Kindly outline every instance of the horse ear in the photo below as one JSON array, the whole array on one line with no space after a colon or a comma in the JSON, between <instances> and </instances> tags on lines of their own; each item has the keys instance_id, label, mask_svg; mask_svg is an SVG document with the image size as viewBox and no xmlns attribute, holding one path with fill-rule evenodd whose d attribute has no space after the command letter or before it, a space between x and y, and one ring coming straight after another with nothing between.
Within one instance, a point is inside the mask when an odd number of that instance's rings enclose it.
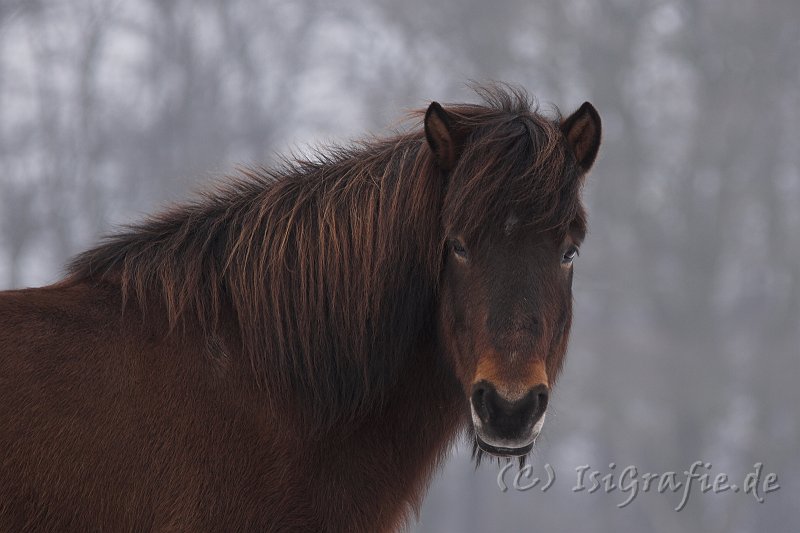
<instances>
[{"instance_id":1,"label":"horse ear","mask_svg":"<svg viewBox=\"0 0 800 533\"><path fill-rule=\"evenodd\" d=\"M452 121L449 115L438 102L432 102L426 111L424 123L425 134L429 145L436 158L439 165L443 170L450 170L455 167L459 154L460 147L452 127Z\"/></svg>"},{"instance_id":2,"label":"horse ear","mask_svg":"<svg viewBox=\"0 0 800 533\"><path fill-rule=\"evenodd\" d=\"M573 151L579 166L585 173L591 168L597 155L601 138L601 122L600 117L593 105L588 102L584 102L577 111L561 122L561 129Z\"/></svg>"}]
</instances>

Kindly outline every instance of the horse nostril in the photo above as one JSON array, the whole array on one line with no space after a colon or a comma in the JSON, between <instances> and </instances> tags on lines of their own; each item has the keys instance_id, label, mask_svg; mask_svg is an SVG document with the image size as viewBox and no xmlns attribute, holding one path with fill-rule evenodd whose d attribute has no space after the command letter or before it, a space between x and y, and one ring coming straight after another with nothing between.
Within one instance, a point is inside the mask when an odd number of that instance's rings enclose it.
<instances>
[{"instance_id":1,"label":"horse nostril","mask_svg":"<svg viewBox=\"0 0 800 533\"><path fill-rule=\"evenodd\" d=\"M540 385L532 389L530 393L532 397L531 418L534 423L539 420L546 410L549 396L547 388L543 385Z\"/></svg>"},{"instance_id":2,"label":"horse nostril","mask_svg":"<svg viewBox=\"0 0 800 533\"><path fill-rule=\"evenodd\" d=\"M488 422L491 417L494 410L493 407L493 397L495 393L493 386L485 381L481 381L473 386L473 390L471 399L473 408L483 422Z\"/></svg>"}]
</instances>

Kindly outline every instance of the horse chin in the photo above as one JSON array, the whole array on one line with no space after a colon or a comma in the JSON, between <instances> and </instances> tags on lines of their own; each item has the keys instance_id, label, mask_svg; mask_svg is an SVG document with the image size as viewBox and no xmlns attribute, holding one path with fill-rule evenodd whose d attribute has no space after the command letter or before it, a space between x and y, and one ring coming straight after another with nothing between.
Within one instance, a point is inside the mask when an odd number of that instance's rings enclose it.
<instances>
[{"instance_id":1,"label":"horse chin","mask_svg":"<svg viewBox=\"0 0 800 533\"><path fill-rule=\"evenodd\" d=\"M519 457L526 456L532 449L535 443L535 439L530 443L524 446L515 448L492 446L484 441L476 434L475 436L476 442L481 451L497 457Z\"/></svg>"}]
</instances>

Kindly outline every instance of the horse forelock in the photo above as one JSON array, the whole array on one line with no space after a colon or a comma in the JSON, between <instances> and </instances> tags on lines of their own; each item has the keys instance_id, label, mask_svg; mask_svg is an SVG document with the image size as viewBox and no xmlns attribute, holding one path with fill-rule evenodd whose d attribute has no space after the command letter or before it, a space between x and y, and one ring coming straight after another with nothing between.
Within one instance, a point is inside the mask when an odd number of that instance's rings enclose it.
<instances>
[{"instance_id":1,"label":"horse forelock","mask_svg":"<svg viewBox=\"0 0 800 533\"><path fill-rule=\"evenodd\" d=\"M540 114L537 102L520 89L494 85L477 89L486 104L447 107L456 120L467 125L470 135L452 175L452 184L448 189L443 216L444 226L448 232L456 232L465 236L478 234L493 226L501 227L513 212L518 224L527 226L538 231L555 229L564 232L573 222L585 227L585 214L580 199L582 179L560 128L561 116L556 108L551 116Z\"/></svg>"}]
</instances>

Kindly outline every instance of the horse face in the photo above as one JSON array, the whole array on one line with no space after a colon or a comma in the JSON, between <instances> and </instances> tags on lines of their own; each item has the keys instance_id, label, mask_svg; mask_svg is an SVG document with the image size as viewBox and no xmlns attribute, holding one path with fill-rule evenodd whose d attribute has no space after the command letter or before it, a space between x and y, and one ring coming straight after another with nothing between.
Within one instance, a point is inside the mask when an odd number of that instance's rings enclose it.
<instances>
[{"instance_id":1,"label":"horse face","mask_svg":"<svg viewBox=\"0 0 800 533\"><path fill-rule=\"evenodd\" d=\"M592 165L599 146L600 124L596 111L587 103L555 128L556 144L564 149L551 168L563 173L564 183L576 183L574 209L565 211L575 218L551 229L543 229L535 224L520 222L526 216L512 209L497 220L486 220L480 231L465 235L450 225L445 236L446 246L440 289L438 324L440 347L447 356L466 394L477 444L483 451L502 456L524 455L530 451L544 423L550 391L563 364L572 318L572 289L573 265L585 233L585 214L577 196L583 177ZM492 161L469 145L470 138L438 104L432 104L426 115L426 133L429 144L443 170L453 170L447 187L458 187L477 178L469 170L484 167ZM462 150L479 163L466 162L458 165ZM515 153L500 155L497 165L503 165ZM507 172L495 172L499 176L508 176Z\"/></svg>"},{"instance_id":2,"label":"horse face","mask_svg":"<svg viewBox=\"0 0 800 533\"><path fill-rule=\"evenodd\" d=\"M472 243L456 235L449 237L441 286L439 328L453 366L469 399L470 412L478 445L485 451L498 455L522 455L530 450L543 425L551 386L555 380L565 353L572 315L572 272L581 236L573 231L561 238L553 232L537 233L523 227L515 227L516 215L510 214L503 230L488 233Z\"/></svg>"}]
</instances>

